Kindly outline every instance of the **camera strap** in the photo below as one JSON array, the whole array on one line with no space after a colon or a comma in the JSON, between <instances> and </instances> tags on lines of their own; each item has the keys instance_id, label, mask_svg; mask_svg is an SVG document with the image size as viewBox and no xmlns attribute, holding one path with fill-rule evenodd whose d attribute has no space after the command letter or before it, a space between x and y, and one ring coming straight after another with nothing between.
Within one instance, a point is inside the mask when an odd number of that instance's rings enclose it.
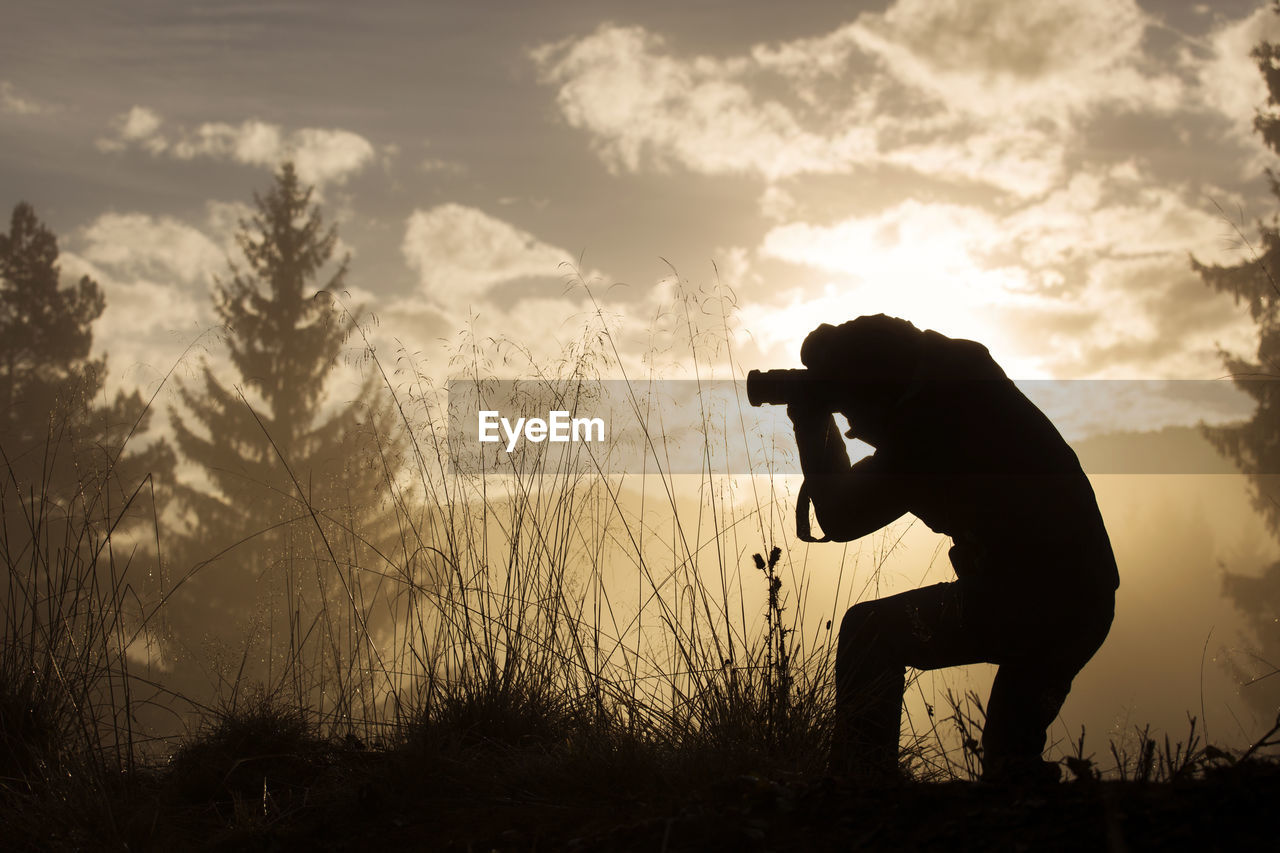
<instances>
[{"instance_id":1,"label":"camera strap","mask_svg":"<svg viewBox=\"0 0 1280 853\"><path fill-rule=\"evenodd\" d=\"M797 537L804 542L822 543L831 541L829 536L824 535L820 538L812 537L810 516L811 500L809 493L807 481L802 483L797 495L796 510L796 527Z\"/></svg>"}]
</instances>

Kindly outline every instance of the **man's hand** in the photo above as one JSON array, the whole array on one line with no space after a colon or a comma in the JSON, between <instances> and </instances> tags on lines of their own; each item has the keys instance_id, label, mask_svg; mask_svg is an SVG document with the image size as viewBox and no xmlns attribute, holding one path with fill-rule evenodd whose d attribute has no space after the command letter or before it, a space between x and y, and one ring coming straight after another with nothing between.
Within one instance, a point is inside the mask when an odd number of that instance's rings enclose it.
<instances>
[{"instance_id":1,"label":"man's hand","mask_svg":"<svg viewBox=\"0 0 1280 853\"><path fill-rule=\"evenodd\" d=\"M815 513L824 533L833 541L852 541L882 528L908 511L907 478L885 473L874 454L843 470L826 473L806 474L805 483Z\"/></svg>"},{"instance_id":2,"label":"man's hand","mask_svg":"<svg viewBox=\"0 0 1280 853\"><path fill-rule=\"evenodd\" d=\"M787 408L788 415L792 421L798 448L802 472L806 478L847 471L851 463L838 427L830 410L822 405L806 401L790 403Z\"/></svg>"},{"instance_id":3,"label":"man's hand","mask_svg":"<svg viewBox=\"0 0 1280 853\"><path fill-rule=\"evenodd\" d=\"M872 532L893 521L907 510L900 478L883 476L870 456L852 467L841 433L830 410L821 405L801 402L788 404L787 412L793 423L805 482L816 514L824 532L834 541L850 541Z\"/></svg>"},{"instance_id":4,"label":"man's hand","mask_svg":"<svg viewBox=\"0 0 1280 853\"><path fill-rule=\"evenodd\" d=\"M785 411L796 429L807 429L819 424L823 424L832 413L830 409L820 402L806 399L789 402Z\"/></svg>"}]
</instances>

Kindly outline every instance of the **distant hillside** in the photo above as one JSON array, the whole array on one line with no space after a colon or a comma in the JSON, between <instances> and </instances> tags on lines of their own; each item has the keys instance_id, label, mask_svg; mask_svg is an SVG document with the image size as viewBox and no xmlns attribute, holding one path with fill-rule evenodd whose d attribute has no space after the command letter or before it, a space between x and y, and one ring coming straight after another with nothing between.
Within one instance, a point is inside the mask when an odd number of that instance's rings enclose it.
<instances>
[{"instance_id":1,"label":"distant hillside","mask_svg":"<svg viewBox=\"0 0 1280 853\"><path fill-rule=\"evenodd\" d=\"M1218 453L1195 426L1165 427L1157 431L1109 433L1071 442L1085 471L1090 474L1239 474L1233 464Z\"/></svg>"}]
</instances>

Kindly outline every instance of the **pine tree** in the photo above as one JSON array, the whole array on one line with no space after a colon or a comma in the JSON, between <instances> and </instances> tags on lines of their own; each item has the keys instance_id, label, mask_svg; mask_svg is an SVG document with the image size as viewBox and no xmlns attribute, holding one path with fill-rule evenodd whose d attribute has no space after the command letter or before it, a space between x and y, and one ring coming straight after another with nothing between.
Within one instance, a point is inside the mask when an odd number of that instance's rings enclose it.
<instances>
[{"instance_id":1,"label":"pine tree","mask_svg":"<svg viewBox=\"0 0 1280 853\"><path fill-rule=\"evenodd\" d=\"M7 507L19 500L31 512L31 502L37 499L57 505L63 516L95 512L99 520L121 505L120 497L150 472L163 493L167 490L174 462L171 450L161 441L125 452L125 441L139 442L148 425L149 412L139 393L118 394L113 401L102 400L107 357L90 358L93 340L92 327L106 306L99 284L84 275L75 286L61 287L58 242L28 203L18 203L13 210L8 234L0 234L0 443L4 450Z\"/></svg>"},{"instance_id":2,"label":"pine tree","mask_svg":"<svg viewBox=\"0 0 1280 853\"><path fill-rule=\"evenodd\" d=\"M187 531L176 548L172 582L180 582L175 632L180 643L207 652L207 639L239 669L231 677L271 680L287 677L279 665L304 642L311 642L324 608L349 604L361 565L376 559L367 544L388 539L376 505L386 476L372 435L389 433L387 410L370 379L365 382L355 402L332 412L325 404L326 384L354 325L352 315L337 311L325 294L340 294L347 273L348 259L335 260L337 226L326 226L311 189L302 187L292 164L283 165L266 195L254 194L255 214L241 222L237 240L244 261L215 283L212 302L225 329L227 350L238 381L229 384L205 364L199 384L181 384L182 407L170 411L180 453L206 472L211 488L182 488L178 501ZM255 651L243 655L246 639Z\"/></svg>"},{"instance_id":3,"label":"pine tree","mask_svg":"<svg viewBox=\"0 0 1280 853\"><path fill-rule=\"evenodd\" d=\"M1206 265L1192 258L1191 265L1209 287L1232 296L1237 304L1245 303L1258 332L1258 349L1253 357L1224 352L1221 356L1236 385L1256 402L1252 417L1242 423L1204 428L1205 435L1220 453L1232 461L1249 480L1253 504L1273 534L1280 538L1280 284L1280 217L1273 217L1269 223L1260 224L1260 241L1252 258L1233 265ZM1267 566L1261 575L1226 573L1223 590L1249 623L1255 650L1232 664L1238 677L1251 685L1243 694L1260 711L1273 714L1280 705L1280 561ZM1263 42L1252 53L1268 89L1268 109L1255 116L1255 130L1273 152L1280 152L1280 46ZM1280 178L1273 169L1266 170L1272 194L1280 199Z\"/></svg>"},{"instance_id":4,"label":"pine tree","mask_svg":"<svg viewBox=\"0 0 1280 853\"><path fill-rule=\"evenodd\" d=\"M56 415L60 403L65 411L71 399L92 388L95 376L101 374L102 362L88 360L92 339L91 325L104 311L105 304L98 284L85 275L75 287L61 288L56 237L42 224L30 204L20 203L13 210L9 234L0 234L0 413L5 439L25 449L46 438L51 415Z\"/></svg>"},{"instance_id":5,"label":"pine tree","mask_svg":"<svg viewBox=\"0 0 1280 853\"><path fill-rule=\"evenodd\" d=\"M118 669L94 655L118 653L118 641L145 629L149 603L139 595L159 560L142 525L155 522L163 511L176 459L165 441L143 441L151 412L137 391L107 400L103 392L107 356L92 358L92 325L106 307L100 287L88 277L62 288L57 240L27 203L14 207L8 234L0 233L0 570L0 612L5 617L0 692L18 683L37 691L18 698L38 708L43 691L94 689Z\"/></svg>"}]
</instances>

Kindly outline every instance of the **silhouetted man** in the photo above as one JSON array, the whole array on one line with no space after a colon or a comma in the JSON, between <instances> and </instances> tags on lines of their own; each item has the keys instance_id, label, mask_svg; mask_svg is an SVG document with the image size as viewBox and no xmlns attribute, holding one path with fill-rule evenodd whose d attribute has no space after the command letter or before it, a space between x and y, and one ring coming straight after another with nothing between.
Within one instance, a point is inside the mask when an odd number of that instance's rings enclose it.
<instances>
[{"instance_id":1,"label":"silhouetted man","mask_svg":"<svg viewBox=\"0 0 1280 853\"><path fill-rule=\"evenodd\" d=\"M1058 780L1057 766L1041 760L1047 730L1066 698L1073 679L1104 641L1112 620L1118 575L1112 549L1090 485L1076 457L1048 419L1015 387L981 344L920 330L905 321L879 314L817 328L804 341L800 358L816 381L806 402L789 404L808 495L826 538L848 542L873 532L908 512L953 540L950 557L958 579L853 606L840 625L836 667L837 705L831 769L875 782L896 779L901 705L906 666L929 669L981 662L998 664L982 737L984 780L1023 783ZM875 453L851 466L832 414L840 411L852 426L848 434L874 446Z\"/></svg>"}]
</instances>

